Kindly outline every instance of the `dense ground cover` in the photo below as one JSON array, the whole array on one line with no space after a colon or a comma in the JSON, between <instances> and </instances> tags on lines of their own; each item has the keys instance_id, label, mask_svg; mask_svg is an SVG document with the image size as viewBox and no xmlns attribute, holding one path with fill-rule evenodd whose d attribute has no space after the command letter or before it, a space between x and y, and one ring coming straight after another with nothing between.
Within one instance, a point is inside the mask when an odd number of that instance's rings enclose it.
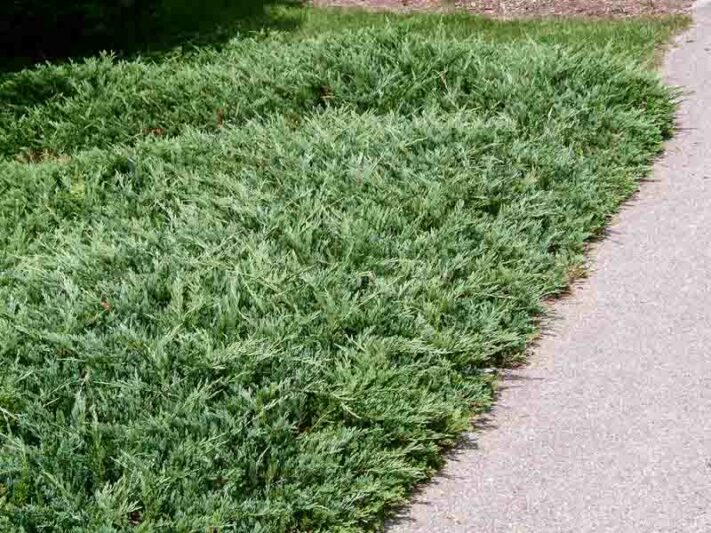
<instances>
[{"instance_id":1,"label":"dense ground cover","mask_svg":"<svg viewBox=\"0 0 711 533\"><path fill-rule=\"evenodd\" d=\"M455 441L473 413L491 402L492 370L517 360L534 334L543 298L560 292L582 262L585 245L643 176L672 125L672 96L648 69L654 48L683 22L679 20L614 23L495 23L458 17L419 16L402 20L383 15L279 11L301 27L290 34L261 34L232 41L221 48L179 51L149 60L103 58L12 73L0 81L0 350L0 420L0 524L7 530L271 531L371 529L439 464L441 448Z\"/></svg>"}]
</instances>

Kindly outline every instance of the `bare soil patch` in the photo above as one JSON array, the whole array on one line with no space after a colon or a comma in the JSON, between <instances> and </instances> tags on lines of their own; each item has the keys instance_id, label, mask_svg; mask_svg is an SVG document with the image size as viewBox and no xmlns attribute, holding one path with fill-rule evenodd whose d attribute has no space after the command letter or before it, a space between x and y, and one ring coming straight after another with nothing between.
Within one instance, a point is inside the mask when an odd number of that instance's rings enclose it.
<instances>
[{"instance_id":1,"label":"bare soil patch","mask_svg":"<svg viewBox=\"0 0 711 533\"><path fill-rule=\"evenodd\" d=\"M313 0L314 5L373 9L377 10L406 11L426 10L435 11L465 10L469 12L499 18L566 17L573 16L611 18L673 14L679 14L687 12L693 0L459 0L455 1L447 0Z\"/></svg>"}]
</instances>

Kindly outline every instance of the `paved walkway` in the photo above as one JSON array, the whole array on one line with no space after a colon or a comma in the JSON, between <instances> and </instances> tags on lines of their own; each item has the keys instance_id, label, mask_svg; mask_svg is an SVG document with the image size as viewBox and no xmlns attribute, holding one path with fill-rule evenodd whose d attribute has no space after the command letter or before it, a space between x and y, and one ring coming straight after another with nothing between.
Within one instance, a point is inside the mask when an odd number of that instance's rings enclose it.
<instances>
[{"instance_id":1,"label":"paved walkway","mask_svg":"<svg viewBox=\"0 0 711 533\"><path fill-rule=\"evenodd\" d=\"M504 381L502 396L491 417L494 427L473 436L477 447L459 452L435 482L424 489L405 518L390 529L394 532L576 532L654 532L711 533L711 0L696 6L694 28L680 39L680 47L668 54L664 72L669 82L686 88L690 92L680 111L680 131L656 167L653 180L643 185L640 196L625 208L594 255L595 270L587 281L556 308L561 317L542 341L528 367Z\"/></svg>"}]
</instances>

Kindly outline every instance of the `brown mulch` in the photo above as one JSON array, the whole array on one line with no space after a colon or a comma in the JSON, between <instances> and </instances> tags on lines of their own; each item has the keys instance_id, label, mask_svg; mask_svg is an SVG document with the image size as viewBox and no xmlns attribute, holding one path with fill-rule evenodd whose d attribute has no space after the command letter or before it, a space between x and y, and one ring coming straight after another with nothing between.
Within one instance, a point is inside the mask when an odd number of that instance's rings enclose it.
<instances>
[{"instance_id":1,"label":"brown mulch","mask_svg":"<svg viewBox=\"0 0 711 533\"><path fill-rule=\"evenodd\" d=\"M574 16L612 18L686 13L694 0L458 0L454 3L450 0L313 0L313 4L321 6L354 7L370 9L397 11L414 11L418 10L439 11L464 10L497 18L520 18Z\"/></svg>"}]
</instances>

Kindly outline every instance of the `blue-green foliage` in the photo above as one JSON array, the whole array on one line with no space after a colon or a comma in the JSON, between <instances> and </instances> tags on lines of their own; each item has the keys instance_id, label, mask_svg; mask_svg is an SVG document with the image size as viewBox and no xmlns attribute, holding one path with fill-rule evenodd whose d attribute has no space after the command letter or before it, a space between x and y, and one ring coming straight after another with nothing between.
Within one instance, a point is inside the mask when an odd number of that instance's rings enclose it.
<instances>
[{"instance_id":1,"label":"blue-green foliage","mask_svg":"<svg viewBox=\"0 0 711 533\"><path fill-rule=\"evenodd\" d=\"M492 397L492 370L518 360L535 332L542 299L565 288L572 270L580 267L585 246L645 173L670 128L673 108L670 92L634 58L603 46L543 44L535 40L493 44L447 33L446 27L421 33L388 25L290 39L279 35L238 40L221 49L148 61L117 61L108 57L20 72L0 82L0 290L0 525L4 530L121 531L354 531L379 527L387 511L439 465L440 451L466 429L471 413L487 407Z\"/></svg>"}]
</instances>

